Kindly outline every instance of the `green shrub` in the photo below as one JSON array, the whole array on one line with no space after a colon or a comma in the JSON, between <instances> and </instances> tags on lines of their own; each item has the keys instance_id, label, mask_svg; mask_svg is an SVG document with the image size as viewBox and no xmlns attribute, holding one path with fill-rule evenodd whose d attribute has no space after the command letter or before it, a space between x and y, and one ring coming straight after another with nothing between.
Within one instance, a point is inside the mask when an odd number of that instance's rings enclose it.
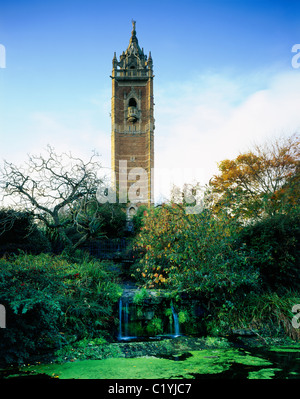
<instances>
[{"instance_id":1,"label":"green shrub","mask_svg":"<svg viewBox=\"0 0 300 399\"><path fill-rule=\"evenodd\" d=\"M225 303L218 308L215 308L213 314L209 315L206 322L208 332L210 335L217 336L231 334L233 329L249 329L259 333L259 335L273 337L278 336L289 337L295 340L300 340L300 333L297 329L293 328L291 322L294 315L292 312L292 306L300 302L299 293L290 291L280 295L275 292L271 292L251 293L245 296L233 304L229 305Z\"/></svg>"},{"instance_id":2,"label":"green shrub","mask_svg":"<svg viewBox=\"0 0 300 399\"><path fill-rule=\"evenodd\" d=\"M241 245L245 245L245 251L251 258L252 264L259 269L264 289L271 290L300 289L300 275L299 271L300 259L300 213L293 214L279 214L264 219L243 229L239 237L239 241Z\"/></svg>"},{"instance_id":3,"label":"green shrub","mask_svg":"<svg viewBox=\"0 0 300 399\"><path fill-rule=\"evenodd\" d=\"M45 235L37 226L34 222L33 215L32 213L24 211L17 211L10 209L0 209L0 256L7 254L16 254L21 251L36 254L43 252L50 252L51 246Z\"/></svg>"},{"instance_id":4,"label":"green shrub","mask_svg":"<svg viewBox=\"0 0 300 399\"><path fill-rule=\"evenodd\" d=\"M148 334L151 335L158 335L163 333L163 324L162 319L155 316L148 324L146 328Z\"/></svg>"},{"instance_id":5,"label":"green shrub","mask_svg":"<svg viewBox=\"0 0 300 399\"><path fill-rule=\"evenodd\" d=\"M52 256L43 254L38 256L28 255L16 256L10 259L0 259L0 303L6 307L7 318L6 322L7 328L1 330L2 338L0 344L0 357L7 362L23 361L33 354L54 350L71 341L108 334L117 323L115 319L114 306L122 292L115 281L115 277L102 262L90 261L79 264L67 262L62 256Z\"/></svg>"},{"instance_id":6,"label":"green shrub","mask_svg":"<svg viewBox=\"0 0 300 399\"><path fill-rule=\"evenodd\" d=\"M144 303L145 299L149 298L149 293L147 289L143 288L142 288L136 292L133 298L133 303L137 304L138 305L142 305Z\"/></svg>"},{"instance_id":7,"label":"green shrub","mask_svg":"<svg viewBox=\"0 0 300 399\"><path fill-rule=\"evenodd\" d=\"M151 209L146 213L141 231L136 237L134 245L136 261L132 269L132 273L140 285L149 288L167 288L175 293L181 293L205 296L211 300L222 302L226 299L239 294L240 291L250 291L259 285L259 274L257 268L253 266L248 255L243 248L236 247L236 240L241 229L241 225L227 216L216 218L208 209L198 214L187 214L183 207L175 204L170 206L165 205L158 209Z\"/></svg>"}]
</instances>

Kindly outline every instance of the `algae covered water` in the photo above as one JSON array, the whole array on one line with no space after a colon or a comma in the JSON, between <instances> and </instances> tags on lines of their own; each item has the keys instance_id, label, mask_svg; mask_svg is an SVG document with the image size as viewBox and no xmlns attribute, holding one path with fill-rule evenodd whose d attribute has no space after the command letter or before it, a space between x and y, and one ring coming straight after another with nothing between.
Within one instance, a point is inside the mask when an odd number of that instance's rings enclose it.
<instances>
[{"instance_id":1,"label":"algae covered water","mask_svg":"<svg viewBox=\"0 0 300 399\"><path fill-rule=\"evenodd\" d=\"M123 357L98 360L79 360L60 363L30 365L22 368L23 377L32 378L37 377L67 379L197 379L295 379L300 379L300 346L292 347L272 347L267 350L257 349L228 348L204 349L175 355L161 356L145 356L130 358Z\"/></svg>"}]
</instances>

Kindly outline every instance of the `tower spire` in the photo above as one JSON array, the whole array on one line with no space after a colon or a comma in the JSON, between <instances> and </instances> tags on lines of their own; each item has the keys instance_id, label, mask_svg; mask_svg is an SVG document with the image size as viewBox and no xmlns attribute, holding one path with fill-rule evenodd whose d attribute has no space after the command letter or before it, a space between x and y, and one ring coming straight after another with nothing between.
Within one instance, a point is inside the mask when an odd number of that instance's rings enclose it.
<instances>
[{"instance_id":1,"label":"tower spire","mask_svg":"<svg viewBox=\"0 0 300 399\"><path fill-rule=\"evenodd\" d=\"M135 22L132 18L132 24L133 28L131 33L133 33L131 34L135 36L136 34L136 20Z\"/></svg>"},{"instance_id":2,"label":"tower spire","mask_svg":"<svg viewBox=\"0 0 300 399\"><path fill-rule=\"evenodd\" d=\"M141 57L143 53L139 46L138 41L136 34L136 20L135 22L132 18L132 28L131 35L128 48L127 47L126 54L130 54L129 55L133 53Z\"/></svg>"}]
</instances>

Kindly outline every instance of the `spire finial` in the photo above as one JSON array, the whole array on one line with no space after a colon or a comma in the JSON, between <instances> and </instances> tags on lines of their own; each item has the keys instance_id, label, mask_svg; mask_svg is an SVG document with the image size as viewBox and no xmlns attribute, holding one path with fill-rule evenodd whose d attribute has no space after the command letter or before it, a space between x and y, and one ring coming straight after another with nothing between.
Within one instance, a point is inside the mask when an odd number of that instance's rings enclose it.
<instances>
[{"instance_id":1,"label":"spire finial","mask_svg":"<svg viewBox=\"0 0 300 399\"><path fill-rule=\"evenodd\" d=\"M136 20L135 22L132 18L132 24L133 28L132 33L134 36L136 33Z\"/></svg>"}]
</instances>

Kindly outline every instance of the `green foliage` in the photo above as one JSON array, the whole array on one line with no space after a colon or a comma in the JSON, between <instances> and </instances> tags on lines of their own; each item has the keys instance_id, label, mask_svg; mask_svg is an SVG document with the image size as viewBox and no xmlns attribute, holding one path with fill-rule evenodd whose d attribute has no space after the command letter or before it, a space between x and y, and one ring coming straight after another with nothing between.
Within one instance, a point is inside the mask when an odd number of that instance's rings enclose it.
<instances>
[{"instance_id":1,"label":"green foliage","mask_svg":"<svg viewBox=\"0 0 300 399\"><path fill-rule=\"evenodd\" d=\"M118 238L126 236L126 205L117 203L115 204L111 204L108 202L98 207L98 217L102 219L102 230L107 238Z\"/></svg>"},{"instance_id":2,"label":"green foliage","mask_svg":"<svg viewBox=\"0 0 300 399\"><path fill-rule=\"evenodd\" d=\"M225 338L219 337L218 338L211 336L213 337L209 336L205 339L205 345L208 347L226 348L230 348L230 344Z\"/></svg>"},{"instance_id":3,"label":"green foliage","mask_svg":"<svg viewBox=\"0 0 300 399\"><path fill-rule=\"evenodd\" d=\"M149 210L149 208L144 205L141 205L137 210L136 214L133 217L134 230L137 234L140 231L142 226L143 226L144 216Z\"/></svg>"},{"instance_id":4,"label":"green foliage","mask_svg":"<svg viewBox=\"0 0 300 399\"><path fill-rule=\"evenodd\" d=\"M187 322L189 319L190 318L188 312L185 310L181 310L178 314L178 320L179 324L183 324Z\"/></svg>"},{"instance_id":5,"label":"green foliage","mask_svg":"<svg viewBox=\"0 0 300 399\"><path fill-rule=\"evenodd\" d=\"M0 209L0 256L7 254L17 253L21 251L37 254L50 251L51 247L49 242L43 233L34 222L33 214L25 211L16 211L12 209Z\"/></svg>"},{"instance_id":6,"label":"green foliage","mask_svg":"<svg viewBox=\"0 0 300 399\"><path fill-rule=\"evenodd\" d=\"M64 363L69 360L74 361L74 360L95 359L102 359L120 356L120 349L116 346L108 342L102 337L98 338L90 339L89 338L85 338L72 344L65 345L65 346L55 352L55 361Z\"/></svg>"},{"instance_id":7,"label":"green foliage","mask_svg":"<svg viewBox=\"0 0 300 399\"><path fill-rule=\"evenodd\" d=\"M249 260L249 255L244 249L236 246L236 240L241 229L240 225L228 217L216 218L207 209L200 214L190 215L186 214L184 208L177 205L165 206L158 209L150 210L144 220L144 225L136 239L135 246L136 254L139 258L134 267L133 273L142 286L150 287L166 287L179 293L183 292L202 295L214 300L223 301L241 291L248 291L256 287L259 282L259 273Z\"/></svg>"},{"instance_id":8,"label":"green foliage","mask_svg":"<svg viewBox=\"0 0 300 399\"><path fill-rule=\"evenodd\" d=\"M81 249L98 239L115 239L122 238L128 235L126 228L126 211L124 204L109 204L111 203L99 204L96 200L92 200L80 211L80 205L75 203L73 209L68 210L60 217L61 225L60 229L51 227L46 229L47 236L52 246L53 252L57 254L65 251L71 254L79 248ZM76 223L73 221L76 213Z\"/></svg>"},{"instance_id":9,"label":"green foliage","mask_svg":"<svg viewBox=\"0 0 300 399\"><path fill-rule=\"evenodd\" d=\"M209 334L216 336L230 333L233 328L254 328L258 326L264 336L272 334L284 334L294 339L299 339L299 334L291 326L291 311L293 304L299 303L300 227L299 213L296 207L288 214L275 214L254 222L244 225L236 219L220 213L216 216L207 210L195 215L187 215L180 205L165 205L159 208L146 211L141 229L135 240L135 255L136 261L131 270L141 287L156 288L168 288L173 298L188 297L199 297L209 313L204 317L206 329ZM192 318L188 313L181 310L178 316L183 331L189 331L189 326L195 326L195 331L200 328L196 319ZM290 295L291 288L295 294Z\"/></svg>"},{"instance_id":10,"label":"green foliage","mask_svg":"<svg viewBox=\"0 0 300 399\"><path fill-rule=\"evenodd\" d=\"M300 261L300 213L293 213L291 214L280 214L265 218L262 220L244 228L239 237L240 244L245 246L245 250L251 257L252 264L259 268L263 283L265 289L278 290L285 288L290 289L300 289L300 275L299 271Z\"/></svg>"},{"instance_id":11,"label":"green foliage","mask_svg":"<svg viewBox=\"0 0 300 399\"><path fill-rule=\"evenodd\" d=\"M161 318L155 316L148 324L146 328L147 331L149 335L154 335L152 336L158 335L163 333L163 323Z\"/></svg>"},{"instance_id":12,"label":"green foliage","mask_svg":"<svg viewBox=\"0 0 300 399\"><path fill-rule=\"evenodd\" d=\"M149 294L147 289L143 288L139 290L135 293L133 300L133 304L134 303L138 305L139 304L143 304L144 300L149 297Z\"/></svg>"},{"instance_id":13,"label":"green foliage","mask_svg":"<svg viewBox=\"0 0 300 399\"><path fill-rule=\"evenodd\" d=\"M114 306L122 293L115 281L115 277L105 264L94 261L71 264L61 256L52 256L43 254L38 256L28 255L16 256L10 259L0 259L0 303L5 305L7 314L7 328L1 330L2 336L0 347L1 356L7 362L22 361L34 353L36 354L46 350L53 350L71 341L106 334L112 330L117 323L114 312Z\"/></svg>"},{"instance_id":14,"label":"green foliage","mask_svg":"<svg viewBox=\"0 0 300 399\"><path fill-rule=\"evenodd\" d=\"M73 217L74 219L73 210L66 214L66 219L69 225L65 230L67 236L73 244L79 243L79 247L86 244L92 240L104 238L120 238L126 236L126 209L124 204L114 203L110 204L109 202L100 205L96 200L89 202L88 206L85 207L83 212L77 211L76 221L81 226L77 226L72 223ZM80 240L85 237L85 239Z\"/></svg>"},{"instance_id":15,"label":"green foliage","mask_svg":"<svg viewBox=\"0 0 300 399\"><path fill-rule=\"evenodd\" d=\"M231 334L233 329L248 329L258 336L269 337L276 337L287 336L295 340L300 340L300 335L297 329L292 328L291 321L294 315L292 312L293 305L300 302L300 298L298 293L293 291L289 291L284 294L279 295L275 292L250 293L234 303L220 305L219 307L214 309L214 314L208 316L206 322L208 334L215 336Z\"/></svg>"}]
</instances>

